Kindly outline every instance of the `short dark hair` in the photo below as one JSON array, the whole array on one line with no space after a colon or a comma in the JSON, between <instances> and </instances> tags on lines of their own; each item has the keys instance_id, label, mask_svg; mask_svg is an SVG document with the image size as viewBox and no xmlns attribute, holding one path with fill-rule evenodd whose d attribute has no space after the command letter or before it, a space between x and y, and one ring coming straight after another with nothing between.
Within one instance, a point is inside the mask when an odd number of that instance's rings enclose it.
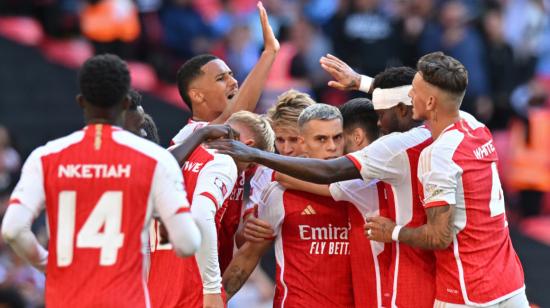
<instances>
[{"instance_id":1,"label":"short dark hair","mask_svg":"<svg viewBox=\"0 0 550 308\"><path fill-rule=\"evenodd\" d=\"M413 68L405 66L398 67L389 68L377 74L374 79L372 86L372 89L380 88L383 89L398 87L407 85L411 85L414 78L416 72Z\"/></svg>"},{"instance_id":2,"label":"short dark hair","mask_svg":"<svg viewBox=\"0 0 550 308\"><path fill-rule=\"evenodd\" d=\"M379 135L379 128L377 124L378 120L378 117L371 101L366 98L355 98L338 107L343 117L343 122L344 130L348 131L358 127L364 130L369 140L373 141L377 139Z\"/></svg>"},{"instance_id":3,"label":"short dark hair","mask_svg":"<svg viewBox=\"0 0 550 308\"><path fill-rule=\"evenodd\" d=\"M160 140L157 127L156 124L153 119L149 114L145 113L143 116L144 120L141 128L142 132L142 137L157 144L160 144Z\"/></svg>"},{"instance_id":4,"label":"short dark hair","mask_svg":"<svg viewBox=\"0 0 550 308\"><path fill-rule=\"evenodd\" d=\"M464 65L454 58L450 56L446 55L442 52L433 52L420 58L417 64L417 68L425 81L443 90L459 96L463 95L468 84L468 73Z\"/></svg>"},{"instance_id":5,"label":"short dark hair","mask_svg":"<svg viewBox=\"0 0 550 308\"><path fill-rule=\"evenodd\" d=\"M130 104L129 109L131 110L135 110L140 106L141 106L142 97L140 93L134 89L132 88L131 88L128 93L128 95L130 99Z\"/></svg>"},{"instance_id":6,"label":"short dark hair","mask_svg":"<svg viewBox=\"0 0 550 308\"><path fill-rule=\"evenodd\" d=\"M111 107L121 102L127 96L130 86L130 76L127 64L116 55L108 54L93 56L85 62L80 69L78 78L79 80L80 91L84 98L91 104L101 107Z\"/></svg>"},{"instance_id":7,"label":"short dark hair","mask_svg":"<svg viewBox=\"0 0 550 308\"><path fill-rule=\"evenodd\" d=\"M180 95L186 104L192 109L192 103L188 93L190 83L198 77L203 74L201 69L204 65L213 60L217 59L219 58L215 56L210 54L201 54L190 59L185 62L179 69L177 73L177 84Z\"/></svg>"}]
</instances>

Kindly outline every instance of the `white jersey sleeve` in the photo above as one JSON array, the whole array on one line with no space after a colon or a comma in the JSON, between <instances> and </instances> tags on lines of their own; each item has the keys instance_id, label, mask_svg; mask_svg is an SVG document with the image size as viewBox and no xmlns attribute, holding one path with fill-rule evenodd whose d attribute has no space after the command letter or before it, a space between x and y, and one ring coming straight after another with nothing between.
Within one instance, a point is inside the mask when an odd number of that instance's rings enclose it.
<instances>
[{"instance_id":1,"label":"white jersey sleeve","mask_svg":"<svg viewBox=\"0 0 550 308\"><path fill-rule=\"evenodd\" d=\"M193 254L199 247L201 240L200 232L189 212L189 205L184 187L183 177L177 162L169 152L163 150L157 159L157 165L154 174L151 186L151 200L153 204L153 208L159 215L166 227L168 232L170 241L178 255L185 256Z\"/></svg>"},{"instance_id":2,"label":"white jersey sleeve","mask_svg":"<svg viewBox=\"0 0 550 308\"><path fill-rule=\"evenodd\" d=\"M182 175L181 170L176 160L172 157L170 153L166 151L162 156L157 159L157 165L154 174L151 187L151 196L153 204L155 210L163 221L169 217L179 212L189 211L189 205Z\"/></svg>"},{"instance_id":3,"label":"white jersey sleeve","mask_svg":"<svg viewBox=\"0 0 550 308\"><path fill-rule=\"evenodd\" d=\"M273 180L274 171L271 169L264 166L259 166L250 181L250 194L249 199L245 207L246 207L245 212L251 210L256 206L260 204L261 198L263 193L265 189L267 189L274 179Z\"/></svg>"},{"instance_id":4,"label":"white jersey sleeve","mask_svg":"<svg viewBox=\"0 0 550 308\"><path fill-rule=\"evenodd\" d=\"M408 162L406 152L402 150L403 147L400 143L397 133L393 133L377 140L361 150L348 154L347 157L355 164L364 180L367 183L377 179L393 185L400 183L404 179L405 173L403 172L408 166Z\"/></svg>"},{"instance_id":5,"label":"white jersey sleeve","mask_svg":"<svg viewBox=\"0 0 550 308\"><path fill-rule=\"evenodd\" d=\"M33 151L26 161L22 169L21 177L14 190L10 198L10 204L19 204L30 210L35 218L44 209L45 203L45 195L43 169L41 159L42 154L41 153L44 147L40 147Z\"/></svg>"},{"instance_id":6,"label":"white jersey sleeve","mask_svg":"<svg viewBox=\"0 0 550 308\"><path fill-rule=\"evenodd\" d=\"M214 158L205 164L198 176L194 192L193 201L196 196L201 195L208 197L215 203L216 209L220 208L233 189L238 177L238 173L236 165L234 161L230 156L221 154L214 154Z\"/></svg>"},{"instance_id":7,"label":"white jersey sleeve","mask_svg":"<svg viewBox=\"0 0 550 308\"><path fill-rule=\"evenodd\" d=\"M358 179L345 181L330 184L329 189L334 200L339 201L347 201L353 204L360 211L363 216L374 216L379 214L379 204L377 184L379 180L374 180L367 184L363 181Z\"/></svg>"},{"instance_id":8,"label":"white jersey sleeve","mask_svg":"<svg viewBox=\"0 0 550 308\"><path fill-rule=\"evenodd\" d=\"M19 256L40 270L44 270L47 264L48 252L38 242L31 230L32 223L45 206L45 197L43 177L43 172L40 153L42 148L37 148L28 158L23 167L21 177L14 191L11 196L2 224L2 235L5 240Z\"/></svg>"},{"instance_id":9,"label":"white jersey sleeve","mask_svg":"<svg viewBox=\"0 0 550 308\"><path fill-rule=\"evenodd\" d=\"M420 156L418 170L418 177L423 187L424 198L423 203L425 208L450 204L452 205L456 204L457 182L462 172L461 168L452 160L455 147L450 146L446 143L435 143L423 150Z\"/></svg>"},{"instance_id":10,"label":"white jersey sleeve","mask_svg":"<svg viewBox=\"0 0 550 308\"><path fill-rule=\"evenodd\" d=\"M215 217L217 211L229 196L237 180L237 168L232 158L226 155L215 154L214 159L208 162L201 170L199 174L193 198L193 203L191 209L193 215L201 231L203 238L202 244L196 255L196 259L199 267L203 284L203 294L214 294L221 293L222 281L218 257L218 242Z\"/></svg>"},{"instance_id":11,"label":"white jersey sleeve","mask_svg":"<svg viewBox=\"0 0 550 308\"><path fill-rule=\"evenodd\" d=\"M259 218L269 223L272 227L274 231L275 236L280 235L281 226L284 220L285 213L283 199L284 188L276 182L272 182L264 191L258 208L258 218Z\"/></svg>"}]
</instances>

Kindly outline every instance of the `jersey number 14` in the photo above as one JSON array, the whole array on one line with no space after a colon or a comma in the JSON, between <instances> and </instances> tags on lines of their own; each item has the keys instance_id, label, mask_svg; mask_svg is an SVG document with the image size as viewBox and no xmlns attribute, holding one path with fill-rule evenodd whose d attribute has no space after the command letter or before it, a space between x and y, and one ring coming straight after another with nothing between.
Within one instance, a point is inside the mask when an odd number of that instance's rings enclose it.
<instances>
[{"instance_id":1,"label":"jersey number 14","mask_svg":"<svg viewBox=\"0 0 550 308\"><path fill-rule=\"evenodd\" d=\"M122 210L122 191L106 191L100 198L77 235L76 240L76 248L95 248L100 249L100 257L99 264L102 266L109 266L115 264L117 259L118 249L123 246L124 236L121 232ZM76 191L61 191L59 195L57 245L56 249L58 266L63 267L69 266L73 260L74 246L76 203Z\"/></svg>"}]
</instances>

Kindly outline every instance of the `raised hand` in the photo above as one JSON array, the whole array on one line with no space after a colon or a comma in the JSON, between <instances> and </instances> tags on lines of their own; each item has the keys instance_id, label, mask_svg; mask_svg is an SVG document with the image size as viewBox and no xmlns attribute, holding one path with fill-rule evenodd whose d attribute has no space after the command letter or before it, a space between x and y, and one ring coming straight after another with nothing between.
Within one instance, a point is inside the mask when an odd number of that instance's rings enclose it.
<instances>
[{"instance_id":1,"label":"raised hand","mask_svg":"<svg viewBox=\"0 0 550 308\"><path fill-rule=\"evenodd\" d=\"M257 149L249 147L241 142L239 141L228 139L220 139L209 142L206 144L208 148L218 150L218 153L225 154L231 156L235 159L239 161L246 162L252 162L256 159Z\"/></svg>"},{"instance_id":2,"label":"raised hand","mask_svg":"<svg viewBox=\"0 0 550 308\"><path fill-rule=\"evenodd\" d=\"M266 11L261 1L258 1L257 5L260 17L261 24L264 43L264 51L267 51L276 53L279 51L280 47L279 41L277 40L269 23L268 16Z\"/></svg>"},{"instance_id":3,"label":"raised hand","mask_svg":"<svg viewBox=\"0 0 550 308\"><path fill-rule=\"evenodd\" d=\"M325 71L331 75L334 80L328 81L328 86L335 88L339 90L358 90L360 85L361 79L361 75L357 73L349 66L344 62L335 56L328 54L325 56L321 57L320 62L321 66Z\"/></svg>"}]
</instances>

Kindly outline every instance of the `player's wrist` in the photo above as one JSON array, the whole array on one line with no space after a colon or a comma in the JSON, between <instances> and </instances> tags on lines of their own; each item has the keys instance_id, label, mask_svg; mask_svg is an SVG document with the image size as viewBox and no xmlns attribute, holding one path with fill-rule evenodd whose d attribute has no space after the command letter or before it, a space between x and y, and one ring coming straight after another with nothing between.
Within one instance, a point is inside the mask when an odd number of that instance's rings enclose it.
<instances>
[{"instance_id":1,"label":"player's wrist","mask_svg":"<svg viewBox=\"0 0 550 308\"><path fill-rule=\"evenodd\" d=\"M395 225L392 232L391 237L393 241L398 242L399 242L399 234L403 226L399 225Z\"/></svg>"},{"instance_id":2,"label":"player's wrist","mask_svg":"<svg viewBox=\"0 0 550 308\"><path fill-rule=\"evenodd\" d=\"M361 75L357 74L359 81L359 86L358 90L362 92L369 93L374 79L370 77L365 75Z\"/></svg>"}]
</instances>

